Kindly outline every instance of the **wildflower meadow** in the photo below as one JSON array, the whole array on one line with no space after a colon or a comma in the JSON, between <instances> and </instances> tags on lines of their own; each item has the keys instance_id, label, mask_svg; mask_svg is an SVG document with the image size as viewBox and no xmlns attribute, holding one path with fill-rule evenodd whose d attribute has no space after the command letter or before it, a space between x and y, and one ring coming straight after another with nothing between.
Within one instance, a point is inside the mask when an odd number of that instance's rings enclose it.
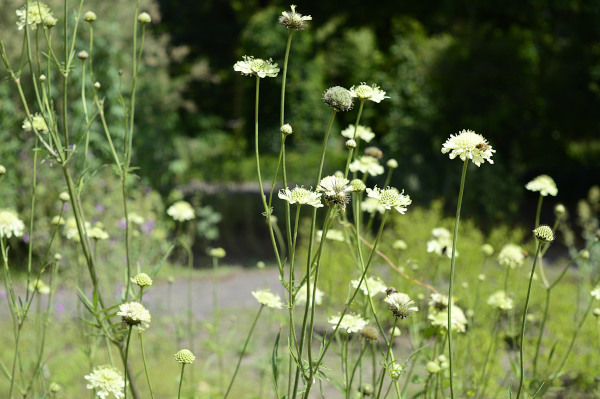
<instances>
[{"instance_id":1,"label":"wildflower meadow","mask_svg":"<svg viewBox=\"0 0 600 399\"><path fill-rule=\"evenodd\" d=\"M198 49L167 44L183 35L174 25L161 27L161 9L168 18L170 6L139 0L129 2L6 0L0 20L0 138L0 245L2 257L0 387L1 398L356 398L517 398L600 398L600 181L592 168L577 174L585 189L577 200L563 196L565 177L507 155L510 138L492 118L455 119L438 124L449 128L429 137L416 128L437 103L417 84L426 78L399 72L400 87L389 80L391 66L362 63L360 43L369 42L367 30L355 30L344 17L325 20L306 5L272 4L247 23L256 30L241 36L238 45L249 44L220 73L214 72L220 60L205 58L190 66L179 61ZM415 23L391 18L399 36L421 39L397 44L404 66L426 61L454 40L443 34L426 40ZM195 119L204 109L185 96L207 85L219 86L226 81L233 87L225 106L247 116L243 121L225 115ZM334 31L349 32L330 52L331 59L318 52L319 40ZM339 68L359 80L318 79L315 71ZM396 121L412 139L395 139L385 132L387 120ZM175 126L197 123L200 138L180 135ZM244 15L259 3L232 2L231 7ZM214 37L197 37L197 41L219 41L229 36L215 28ZM428 49L409 61L410 46ZM590 154L599 143L589 139ZM534 142L545 151L543 137Z\"/></svg>"}]
</instances>

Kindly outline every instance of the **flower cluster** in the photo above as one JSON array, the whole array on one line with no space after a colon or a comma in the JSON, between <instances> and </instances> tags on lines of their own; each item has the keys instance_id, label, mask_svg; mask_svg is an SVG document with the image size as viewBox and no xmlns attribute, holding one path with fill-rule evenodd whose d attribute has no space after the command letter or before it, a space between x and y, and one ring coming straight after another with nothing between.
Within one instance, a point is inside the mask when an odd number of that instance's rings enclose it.
<instances>
[{"instance_id":1,"label":"flower cluster","mask_svg":"<svg viewBox=\"0 0 600 399\"><path fill-rule=\"evenodd\" d=\"M368 325L368 320L363 319L360 315L350 314L346 314L340 322L340 316L333 316L329 318L328 322L335 327L339 323L340 323L339 328L344 330L348 333L354 333L359 332Z\"/></svg>"},{"instance_id":2,"label":"flower cluster","mask_svg":"<svg viewBox=\"0 0 600 399\"><path fill-rule=\"evenodd\" d=\"M124 397L124 392L125 382L120 372L111 366L102 366L95 368L89 375L83 376L88 382L86 388L94 390L99 398L106 399L111 393L116 398L120 398Z\"/></svg>"},{"instance_id":3,"label":"flower cluster","mask_svg":"<svg viewBox=\"0 0 600 399\"><path fill-rule=\"evenodd\" d=\"M123 323L129 326L138 326L139 331L142 331L148 328L151 321L151 316L149 312L141 303L135 302L128 302L130 303L120 304L119 309L118 316L122 316Z\"/></svg>"},{"instance_id":4,"label":"flower cluster","mask_svg":"<svg viewBox=\"0 0 600 399\"><path fill-rule=\"evenodd\" d=\"M432 229L432 237L427 243L427 253L435 253L440 256L445 255L451 258L452 254L451 252L452 244L452 235L448 229L441 227ZM458 254L456 252L456 257Z\"/></svg>"},{"instance_id":5,"label":"flower cluster","mask_svg":"<svg viewBox=\"0 0 600 399\"><path fill-rule=\"evenodd\" d=\"M446 154L446 153L450 152L449 157L453 159L458 156L464 161L468 159L472 161L475 165L479 166L487 160L490 164L494 164L491 158L494 152L495 152L483 136L470 130L461 130L458 135L453 135L443 144L442 153Z\"/></svg>"},{"instance_id":6,"label":"flower cluster","mask_svg":"<svg viewBox=\"0 0 600 399\"><path fill-rule=\"evenodd\" d=\"M364 295L368 295L369 291L371 297L373 297L380 293L386 293L387 287L379 277L368 277L364 279L360 287ZM351 284L354 288L358 288L359 280L360 279L351 280ZM366 290L368 285L368 291Z\"/></svg>"},{"instance_id":7,"label":"flower cluster","mask_svg":"<svg viewBox=\"0 0 600 399\"><path fill-rule=\"evenodd\" d=\"M286 200L289 204L308 205L315 207L315 208L322 207L323 205L320 200L321 194L306 189L302 187L296 187L291 190L288 188L280 190L278 195L280 199Z\"/></svg>"},{"instance_id":8,"label":"flower cluster","mask_svg":"<svg viewBox=\"0 0 600 399\"><path fill-rule=\"evenodd\" d=\"M354 125L349 125L347 128L341 131L341 135L349 139L359 139L369 143L375 136L370 127L361 125L358 125L356 132L356 138L354 133L355 129L354 130Z\"/></svg>"},{"instance_id":9,"label":"flower cluster","mask_svg":"<svg viewBox=\"0 0 600 399\"><path fill-rule=\"evenodd\" d=\"M547 196L549 195L556 196L558 191L557 187L554 181L550 176L546 175L540 175L532 180L526 184L525 188L530 191L538 192L543 196Z\"/></svg>"},{"instance_id":10,"label":"flower cluster","mask_svg":"<svg viewBox=\"0 0 600 399\"><path fill-rule=\"evenodd\" d=\"M177 221L182 221L180 222L191 220L195 218L195 211L189 203L185 201L177 201L167 209L167 214Z\"/></svg>"},{"instance_id":11,"label":"flower cluster","mask_svg":"<svg viewBox=\"0 0 600 399\"><path fill-rule=\"evenodd\" d=\"M417 312L418 308L414 306L414 302L407 294L395 292L387 296L384 300L388 305L394 316L402 319L406 318L412 314L412 312Z\"/></svg>"},{"instance_id":12,"label":"flower cluster","mask_svg":"<svg viewBox=\"0 0 600 399\"><path fill-rule=\"evenodd\" d=\"M352 162L349 166L350 171L355 172L359 171L364 174L368 174L372 176L376 176L384 174L384 168L379 162L377 158L367 155L365 155L360 157L356 160Z\"/></svg>"},{"instance_id":13,"label":"flower cluster","mask_svg":"<svg viewBox=\"0 0 600 399\"><path fill-rule=\"evenodd\" d=\"M323 197L327 205L339 204L344 210L346 204L348 201L348 193L352 191L353 187L349 185L349 180L345 178L336 176L327 176L320 181L317 187L316 191L323 193Z\"/></svg>"},{"instance_id":14,"label":"flower cluster","mask_svg":"<svg viewBox=\"0 0 600 399\"><path fill-rule=\"evenodd\" d=\"M279 22L285 27L290 30L300 31L305 29L307 26L306 20L307 21L313 20L311 16L305 16L295 11L296 5L290 5L291 12L284 11L279 18Z\"/></svg>"},{"instance_id":15,"label":"flower cluster","mask_svg":"<svg viewBox=\"0 0 600 399\"><path fill-rule=\"evenodd\" d=\"M305 304L307 301L307 288L305 283L298 290L296 294L296 298L295 303L299 305ZM324 292L317 288L314 292L315 304L317 305L321 305L324 296ZM312 302L313 291L311 289L311 296L308 300L310 305Z\"/></svg>"},{"instance_id":16,"label":"flower cluster","mask_svg":"<svg viewBox=\"0 0 600 399\"><path fill-rule=\"evenodd\" d=\"M340 86L335 86L326 90L323 95L323 101L331 108L338 112L350 111L353 107L353 97L352 93L348 90Z\"/></svg>"},{"instance_id":17,"label":"flower cluster","mask_svg":"<svg viewBox=\"0 0 600 399\"><path fill-rule=\"evenodd\" d=\"M0 212L0 238L4 237L11 238L12 236L19 237L23 236L24 229L25 227L23 222L19 219L18 215L14 211L6 209L2 209Z\"/></svg>"},{"instance_id":18,"label":"flower cluster","mask_svg":"<svg viewBox=\"0 0 600 399\"><path fill-rule=\"evenodd\" d=\"M447 359L445 355L439 355L436 360L429 361L426 365L426 371L431 374L436 374L448 368L449 364Z\"/></svg>"},{"instance_id":19,"label":"flower cluster","mask_svg":"<svg viewBox=\"0 0 600 399\"><path fill-rule=\"evenodd\" d=\"M499 310L503 311L507 311L513 309L513 300L506 295L505 291L501 290L492 294L487 300L487 304Z\"/></svg>"},{"instance_id":20,"label":"flower cluster","mask_svg":"<svg viewBox=\"0 0 600 399\"><path fill-rule=\"evenodd\" d=\"M16 9L16 14L19 19L17 23L19 30L22 30L27 24L32 29L36 29L38 25L43 23L47 26L52 26L56 25L56 19L54 18L50 9L45 3L37 0L29 0L27 5L17 10Z\"/></svg>"},{"instance_id":21,"label":"flower cluster","mask_svg":"<svg viewBox=\"0 0 600 399\"><path fill-rule=\"evenodd\" d=\"M467 319L464 313L461 308L453 304L452 303L451 326L452 331L462 333L466 332ZM439 328L442 332L448 330L448 318L447 309L443 311L437 311L434 309L430 309L430 314L429 312L428 318L433 326Z\"/></svg>"},{"instance_id":22,"label":"flower cluster","mask_svg":"<svg viewBox=\"0 0 600 399\"><path fill-rule=\"evenodd\" d=\"M239 61L234 64L234 70L246 76L258 76L259 78L272 77L276 77L280 70L277 65L278 64L272 62L272 59L266 60L255 58L252 56L243 56L243 61Z\"/></svg>"},{"instance_id":23,"label":"flower cluster","mask_svg":"<svg viewBox=\"0 0 600 399\"><path fill-rule=\"evenodd\" d=\"M345 242L345 239L343 231L336 229L331 229L331 228L327 230L326 237L324 237L328 240L340 242ZM323 230L318 230L317 233L317 239L321 239L323 234Z\"/></svg>"},{"instance_id":24,"label":"flower cluster","mask_svg":"<svg viewBox=\"0 0 600 399\"><path fill-rule=\"evenodd\" d=\"M140 287L145 287L150 286L154 283L152 279L148 274L144 273L140 273L132 278L131 277L131 282L139 286Z\"/></svg>"},{"instance_id":25,"label":"flower cluster","mask_svg":"<svg viewBox=\"0 0 600 399\"><path fill-rule=\"evenodd\" d=\"M189 350L187 349L183 349L179 351L174 356L176 361L181 364L190 364L194 363L195 359L195 355Z\"/></svg>"},{"instance_id":26,"label":"flower cluster","mask_svg":"<svg viewBox=\"0 0 600 399\"><path fill-rule=\"evenodd\" d=\"M260 304L270 308L276 309L280 309L284 306L279 296L274 294L268 289L264 289L260 290L254 291L251 293Z\"/></svg>"},{"instance_id":27,"label":"flower cluster","mask_svg":"<svg viewBox=\"0 0 600 399\"><path fill-rule=\"evenodd\" d=\"M43 116L38 113L31 116L31 120L27 117L23 122L22 129L29 132L34 129L40 133L48 133L49 130L46 122Z\"/></svg>"},{"instance_id":28,"label":"flower cluster","mask_svg":"<svg viewBox=\"0 0 600 399\"><path fill-rule=\"evenodd\" d=\"M356 97L362 100L368 100L379 103L390 96L385 96L386 92L380 89L378 85L374 84L370 86L365 83L366 82L361 82L361 84L357 86L351 86L350 91L354 97Z\"/></svg>"},{"instance_id":29,"label":"flower cluster","mask_svg":"<svg viewBox=\"0 0 600 399\"><path fill-rule=\"evenodd\" d=\"M515 244L509 243L504 246L501 250L498 256L498 260L501 265L507 266L513 269L522 266L525 260L525 254L523 250L520 246Z\"/></svg>"},{"instance_id":30,"label":"flower cluster","mask_svg":"<svg viewBox=\"0 0 600 399\"><path fill-rule=\"evenodd\" d=\"M550 227L546 225L541 225L534 229L533 231L534 235L539 241L547 243L550 242L554 241L555 237L554 233Z\"/></svg>"},{"instance_id":31,"label":"flower cluster","mask_svg":"<svg viewBox=\"0 0 600 399\"><path fill-rule=\"evenodd\" d=\"M397 190L398 189L392 187L388 187L385 189L380 189L376 187L373 189L367 188L368 197L374 198L378 200L383 207L387 210L394 208L400 213L403 214L407 211L407 206L411 204L411 200L409 196L405 195Z\"/></svg>"}]
</instances>

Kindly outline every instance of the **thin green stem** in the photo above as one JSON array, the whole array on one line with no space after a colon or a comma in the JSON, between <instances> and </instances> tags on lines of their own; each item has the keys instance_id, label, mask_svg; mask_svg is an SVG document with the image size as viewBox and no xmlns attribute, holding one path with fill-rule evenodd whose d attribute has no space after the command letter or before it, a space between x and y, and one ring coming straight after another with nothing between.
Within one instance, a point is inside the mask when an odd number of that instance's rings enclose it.
<instances>
[{"instance_id":1,"label":"thin green stem","mask_svg":"<svg viewBox=\"0 0 600 399\"><path fill-rule=\"evenodd\" d=\"M185 366L185 363L182 363L182 367L181 371L179 384L178 391L178 399L182 398L181 397L181 391L183 379L184 370Z\"/></svg>"},{"instance_id":2,"label":"thin green stem","mask_svg":"<svg viewBox=\"0 0 600 399\"><path fill-rule=\"evenodd\" d=\"M384 369L391 366L388 362L390 356L392 343L393 341L393 336L391 336L389 341L388 342L386 354L384 358L383 365ZM385 372L386 371L382 370L381 379L380 377L378 392L376 397L378 398L380 397L383 385L383 382L385 378ZM398 319L399 318L395 317L392 329L392 334L394 334Z\"/></svg>"},{"instance_id":3,"label":"thin green stem","mask_svg":"<svg viewBox=\"0 0 600 399\"><path fill-rule=\"evenodd\" d=\"M349 167L351 160L356 157L355 151L358 147L358 143L357 136L358 126L362 113L364 106L365 100L361 99L356 121L354 126L354 130L353 139L356 143L356 148L351 148L349 151L347 160L345 168L344 176L347 178L348 177Z\"/></svg>"},{"instance_id":4,"label":"thin green stem","mask_svg":"<svg viewBox=\"0 0 600 399\"><path fill-rule=\"evenodd\" d=\"M451 398L454 399L453 366L452 325L452 319L451 315L452 309L452 303L454 279L454 275L456 252L456 247L461 208L464 190L464 188L468 163L468 157L464 162L462 172L459 195L458 199L454 230L452 248L448 299L448 315L447 319L448 333L449 365L449 377Z\"/></svg>"},{"instance_id":5,"label":"thin green stem","mask_svg":"<svg viewBox=\"0 0 600 399\"><path fill-rule=\"evenodd\" d=\"M131 332L133 327L131 324L128 329L126 345L125 350L124 369L125 373L125 381L127 381L128 377L128 361L129 347L131 336ZM128 398L127 397L127 384L124 384L124 399Z\"/></svg>"},{"instance_id":6,"label":"thin green stem","mask_svg":"<svg viewBox=\"0 0 600 399\"><path fill-rule=\"evenodd\" d=\"M143 334L139 334L141 351L144 368L145 373L149 389L151 396L152 399L154 399L154 396L148 371L144 349L143 340Z\"/></svg>"}]
</instances>

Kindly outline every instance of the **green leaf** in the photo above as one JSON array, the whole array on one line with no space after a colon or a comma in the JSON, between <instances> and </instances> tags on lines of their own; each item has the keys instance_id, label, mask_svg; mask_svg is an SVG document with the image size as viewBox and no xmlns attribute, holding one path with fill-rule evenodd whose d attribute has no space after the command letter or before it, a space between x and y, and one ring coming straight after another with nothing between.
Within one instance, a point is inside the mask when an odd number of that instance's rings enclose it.
<instances>
[{"instance_id":1,"label":"green leaf","mask_svg":"<svg viewBox=\"0 0 600 399\"><path fill-rule=\"evenodd\" d=\"M282 326L280 326L273 348L271 360L272 365L273 381L275 392L278 398L279 396L278 381L279 375L279 371L278 362L279 364L278 355L278 350L281 331Z\"/></svg>"}]
</instances>

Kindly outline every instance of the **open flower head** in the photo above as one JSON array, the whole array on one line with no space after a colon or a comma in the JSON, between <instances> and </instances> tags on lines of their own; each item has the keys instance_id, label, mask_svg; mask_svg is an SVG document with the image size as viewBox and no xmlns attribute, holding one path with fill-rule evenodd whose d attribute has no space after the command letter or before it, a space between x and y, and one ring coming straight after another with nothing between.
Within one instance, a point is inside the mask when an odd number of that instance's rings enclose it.
<instances>
[{"instance_id":1,"label":"open flower head","mask_svg":"<svg viewBox=\"0 0 600 399\"><path fill-rule=\"evenodd\" d=\"M377 158L367 155L365 155L360 157L356 160L352 162L349 166L350 171L355 172L359 171L364 174L368 174L372 176L378 176L384 174L384 168L379 162Z\"/></svg>"},{"instance_id":2,"label":"open flower head","mask_svg":"<svg viewBox=\"0 0 600 399\"><path fill-rule=\"evenodd\" d=\"M501 265L507 266L513 269L522 266L525 260L525 254L523 250L520 246L515 244L509 243L504 246L501 250L498 256L498 260Z\"/></svg>"},{"instance_id":3,"label":"open flower head","mask_svg":"<svg viewBox=\"0 0 600 399\"><path fill-rule=\"evenodd\" d=\"M379 277L367 277L362 283L360 287L364 295L368 295L370 291L370 296L373 297L380 293L386 293L387 287ZM355 289L358 287L359 279L350 281L352 285ZM368 285L368 290L366 289Z\"/></svg>"},{"instance_id":4,"label":"open flower head","mask_svg":"<svg viewBox=\"0 0 600 399\"><path fill-rule=\"evenodd\" d=\"M338 229L331 229L331 228L327 230L326 240L327 239L328 240L340 242L344 242L347 240L345 239L343 231L342 231ZM317 233L317 239L319 240L322 238L323 234L323 230L318 230Z\"/></svg>"},{"instance_id":5,"label":"open flower head","mask_svg":"<svg viewBox=\"0 0 600 399\"><path fill-rule=\"evenodd\" d=\"M43 116L38 113L31 116L31 120L27 117L23 122L22 129L29 132L34 129L40 133L48 133L49 129Z\"/></svg>"},{"instance_id":6,"label":"open flower head","mask_svg":"<svg viewBox=\"0 0 600 399\"><path fill-rule=\"evenodd\" d=\"M148 328L151 321L151 316L149 312L141 303L135 302L128 302L120 305L117 315L122 317L123 323L129 326L137 326L139 330L143 331Z\"/></svg>"},{"instance_id":7,"label":"open flower head","mask_svg":"<svg viewBox=\"0 0 600 399\"><path fill-rule=\"evenodd\" d=\"M367 197L361 204L361 206L362 210L370 214L373 214L377 212L381 214L385 213L386 209L377 198Z\"/></svg>"},{"instance_id":8,"label":"open flower head","mask_svg":"<svg viewBox=\"0 0 600 399\"><path fill-rule=\"evenodd\" d=\"M19 218L16 212L8 209L0 209L0 238L6 237L7 238L11 238L12 236L19 237L23 236L24 229L25 227L23 222Z\"/></svg>"},{"instance_id":9,"label":"open flower head","mask_svg":"<svg viewBox=\"0 0 600 399\"><path fill-rule=\"evenodd\" d=\"M499 310L503 311L507 311L513 309L513 300L507 296L505 291L501 290L492 294L487 300L487 304Z\"/></svg>"},{"instance_id":10,"label":"open flower head","mask_svg":"<svg viewBox=\"0 0 600 399\"><path fill-rule=\"evenodd\" d=\"M291 190L288 188L280 190L278 195L280 199L286 200L289 204L308 205L318 208L323 206L320 199L321 194L301 187L296 187Z\"/></svg>"},{"instance_id":11,"label":"open flower head","mask_svg":"<svg viewBox=\"0 0 600 399\"><path fill-rule=\"evenodd\" d=\"M340 324L339 328L345 330L348 334L360 332L362 329L368 325L368 320L363 319L360 315L352 314L346 314L343 318ZM329 318L328 322L333 325L334 328L340 321L340 315L336 316L333 316Z\"/></svg>"},{"instance_id":12,"label":"open flower head","mask_svg":"<svg viewBox=\"0 0 600 399\"><path fill-rule=\"evenodd\" d=\"M89 375L83 376L88 382L86 388L95 391L97 396L102 399L109 398L109 395L113 395L116 399L124 397L124 392L125 382L120 372L111 366L102 366L95 368Z\"/></svg>"},{"instance_id":13,"label":"open flower head","mask_svg":"<svg viewBox=\"0 0 600 399\"><path fill-rule=\"evenodd\" d=\"M290 30L294 30L298 31L306 29L307 25L307 21L313 20L311 16L304 16L296 11L296 6L291 4L291 12L284 11L279 18L279 22L285 27Z\"/></svg>"},{"instance_id":14,"label":"open flower head","mask_svg":"<svg viewBox=\"0 0 600 399\"><path fill-rule=\"evenodd\" d=\"M493 165L492 156L495 152L483 136L470 130L462 130L457 135L453 135L444 143L441 151L445 154L449 152L450 159L453 159L458 156L464 161L468 159L472 161L475 165L479 166L486 161Z\"/></svg>"},{"instance_id":15,"label":"open flower head","mask_svg":"<svg viewBox=\"0 0 600 399\"><path fill-rule=\"evenodd\" d=\"M359 139L364 141L368 143L376 136L371 129L371 128L367 126L359 125L356 130L356 138L355 133L354 125L349 125L347 128L341 131L342 136L347 138L356 140Z\"/></svg>"},{"instance_id":16,"label":"open flower head","mask_svg":"<svg viewBox=\"0 0 600 399\"><path fill-rule=\"evenodd\" d=\"M257 76L261 78L270 77L276 77L280 70L277 65L278 64L272 62L272 59L266 60L255 58L251 56L243 56L243 61L239 61L234 64L234 70L246 76Z\"/></svg>"},{"instance_id":17,"label":"open flower head","mask_svg":"<svg viewBox=\"0 0 600 399\"><path fill-rule=\"evenodd\" d=\"M260 304L270 308L276 309L280 309L284 306L279 296L274 294L268 289L264 289L260 290L254 291L251 293Z\"/></svg>"},{"instance_id":18,"label":"open flower head","mask_svg":"<svg viewBox=\"0 0 600 399\"><path fill-rule=\"evenodd\" d=\"M299 288L296 294L296 298L295 303L298 305L306 304L307 298L307 288L305 284ZM324 295L323 291L317 288L314 292L315 304L321 306ZM309 303L312 303L313 291L311 289L311 296L309 299Z\"/></svg>"},{"instance_id":19,"label":"open flower head","mask_svg":"<svg viewBox=\"0 0 600 399\"><path fill-rule=\"evenodd\" d=\"M167 214L177 221L182 221L180 222L191 220L195 218L195 212L191 205L187 202L182 200L176 202L167 209Z\"/></svg>"},{"instance_id":20,"label":"open flower head","mask_svg":"<svg viewBox=\"0 0 600 399\"><path fill-rule=\"evenodd\" d=\"M393 314L397 318L404 319L411 315L413 312L417 312L418 308L414 306L414 302L407 294L395 292L387 296L384 300L388 305Z\"/></svg>"},{"instance_id":21,"label":"open flower head","mask_svg":"<svg viewBox=\"0 0 600 399\"><path fill-rule=\"evenodd\" d=\"M403 192L399 192L396 188L390 187L385 188L387 189L380 189L376 187L373 189L367 188L368 197L374 198L378 200L383 207L387 210L394 208L400 213L403 214L407 211L407 206L411 204L412 201L408 195L404 195Z\"/></svg>"},{"instance_id":22,"label":"open flower head","mask_svg":"<svg viewBox=\"0 0 600 399\"><path fill-rule=\"evenodd\" d=\"M362 100L368 100L379 103L390 96L385 96L386 92L380 89L378 85L374 84L370 86L365 83L366 82L361 82L361 84L356 86L352 86L350 90L353 96L358 98Z\"/></svg>"},{"instance_id":23,"label":"open flower head","mask_svg":"<svg viewBox=\"0 0 600 399\"><path fill-rule=\"evenodd\" d=\"M550 176L546 175L540 175L532 180L526 184L525 188L530 191L539 192L541 196L546 196L550 195L552 196L556 196L558 191L557 187L554 181Z\"/></svg>"},{"instance_id":24,"label":"open flower head","mask_svg":"<svg viewBox=\"0 0 600 399\"><path fill-rule=\"evenodd\" d=\"M452 305L451 320L451 325L452 331L463 333L466 331L466 326L468 322L466 317L464 313L461 308L455 305ZM447 331L448 327L447 310L442 311L434 311L429 313L428 318L433 326L438 328L442 331Z\"/></svg>"},{"instance_id":25,"label":"open flower head","mask_svg":"<svg viewBox=\"0 0 600 399\"><path fill-rule=\"evenodd\" d=\"M441 227L437 227L432 230L432 237L427 243L427 253L435 253L440 256L444 255L450 258L452 257L452 235L448 229Z\"/></svg>"},{"instance_id":26,"label":"open flower head","mask_svg":"<svg viewBox=\"0 0 600 399\"><path fill-rule=\"evenodd\" d=\"M600 300L600 285L599 285L595 287L590 293L593 298L597 300Z\"/></svg>"},{"instance_id":27,"label":"open flower head","mask_svg":"<svg viewBox=\"0 0 600 399\"><path fill-rule=\"evenodd\" d=\"M321 192L327 205L339 204L344 210L346 204L348 201L348 193L352 191L353 187L349 185L349 180L343 177L335 176L327 176L320 181L317 187L316 191Z\"/></svg>"},{"instance_id":28,"label":"open flower head","mask_svg":"<svg viewBox=\"0 0 600 399\"><path fill-rule=\"evenodd\" d=\"M45 23L44 20L49 21L54 18L50 9L45 3L37 0L31 0L26 3L28 4L15 11L18 18L17 25L19 30L21 30L27 25L29 25L30 29L36 29L39 24Z\"/></svg>"}]
</instances>

